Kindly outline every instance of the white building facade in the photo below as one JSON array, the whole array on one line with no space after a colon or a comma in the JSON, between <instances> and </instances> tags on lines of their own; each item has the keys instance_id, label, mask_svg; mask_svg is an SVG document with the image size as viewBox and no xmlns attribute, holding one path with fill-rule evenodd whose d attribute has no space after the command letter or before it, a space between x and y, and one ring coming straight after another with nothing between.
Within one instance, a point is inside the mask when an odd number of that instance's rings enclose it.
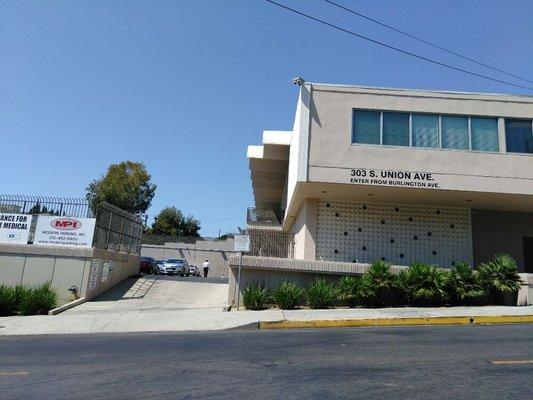
<instances>
[{"instance_id":1,"label":"white building facade","mask_svg":"<svg viewBox=\"0 0 533 400\"><path fill-rule=\"evenodd\" d=\"M292 131L264 131L262 145L247 148L257 215L268 215L269 225L275 215L280 229L294 232L293 256L297 259L367 263L382 259L396 265L408 265L416 260L447 267L462 261L474 264L486 261L498 253L507 253L517 260L520 272L533 272L533 97L521 96L388 89L304 83L300 89Z\"/></svg>"}]
</instances>

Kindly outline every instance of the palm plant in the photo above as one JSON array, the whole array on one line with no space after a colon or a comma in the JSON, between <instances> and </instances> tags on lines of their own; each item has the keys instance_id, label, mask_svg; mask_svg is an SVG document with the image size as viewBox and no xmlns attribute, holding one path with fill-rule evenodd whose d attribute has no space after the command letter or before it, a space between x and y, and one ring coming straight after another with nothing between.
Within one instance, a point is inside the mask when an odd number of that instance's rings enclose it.
<instances>
[{"instance_id":1,"label":"palm plant","mask_svg":"<svg viewBox=\"0 0 533 400\"><path fill-rule=\"evenodd\" d=\"M333 284L328 282L323 278L316 278L314 282L311 283L306 292L306 296L309 307L313 309L328 308L332 306L335 302L336 298L336 292L335 288Z\"/></svg>"},{"instance_id":2,"label":"palm plant","mask_svg":"<svg viewBox=\"0 0 533 400\"><path fill-rule=\"evenodd\" d=\"M501 304L505 302L506 295L518 292L521 286L521 280L518 274L516 261L508 255L501 254L495 256L490 262L480 264L477 268L479 280L482 287L496 304Z\"/></svg>"},{"instance_id":3,"label":"palm plant","mask_svg":"<svg viewBox=\"0 0 533 400\"><path fill-rule=\"evenodd\" d=\"M452 303L457 304L472 305L478 303L486 295L485 291L479 281L477 273L467 263L461 262L456 265L451 269L449 274L448 291Z\"/></svg>"},{"instance_id":4,"label":"palm plant","mask_svg":"<svg viewBox=\"0 0 533 400\"><path fill-rule=\"evenodd\" d=\"M293 309L297 307L303 294L303 289L293 282L287 280L283 280L281 284L276 288L272 292L271 296L273 300L280 309Z\"/></svg>"},{"instance_id":5,"label":"palm plant","mask_svg":"<svg viewBox=\"0 0 533 400\"><path fill-rule=\"evenodd\" d=\"M246 308L252 310L262 310L267 308L269 296L268 291L260 282L255 284L251 284L246 287L243 293L243 303Z\"/></svg>"},{"instance_id":6,"label":"palm plant","mask_svg":"<svg viewBox=\"0 0 533 400\"><path fill-rule=\"evenodd\" d=\"M351 308L355 307L357 303L359 297L361 284L361 276L344 276L337 282L337 292L339 300L340 300Z\"/></svg>"},{"instance_id":7,"label":"palm plant","mask_svg":"<svg viewBox=\"0 0 533 400\"><path fill-rule=\"evenodd\" d=\"M367 301L377 307L383 306L387 303L386 299L388 294L394 289L396 288L397 277L390 271L390 263L381 260L373 262L370 267L363 275L365 281L363 286Z\"/></svg>"},{"instance_id":8,"label":"palm plant","mask_svg":"<svg viewBox=\"0 0 533 400\"><path fill-rule=\"evenodd\" d=\"M408 269L401 271L399 278L399 284L406 297L409 304L417 306L434 306L443 304L448 298L446 290L449 275L448 271L435 266L430 265L420 262L416 262L410 265Z\"/></svg>"}]
</instances>

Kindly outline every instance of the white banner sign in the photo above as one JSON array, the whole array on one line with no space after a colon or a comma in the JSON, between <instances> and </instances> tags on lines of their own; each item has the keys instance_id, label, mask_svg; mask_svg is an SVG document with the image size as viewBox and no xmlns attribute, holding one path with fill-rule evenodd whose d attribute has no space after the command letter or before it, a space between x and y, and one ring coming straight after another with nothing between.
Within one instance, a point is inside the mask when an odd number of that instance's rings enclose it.
<instances>
[{"instance_id":1,"label":"white banner sign","mask_svg":"<svg viewBox=\"0 0 533 400\"><path fill-rule=\"evenodd\" d=\"M33 244L47 246L66 246L87 248L91 248L92 244L95 227L95 218L77 218L50 216L39 215Z\"/></svg>"},{"instance_id":2,"label":"white banner sign","mask_svg":"<svg viewBox=\"0 0 533 400\"><path fill-rule=\"evenodd\" d=\"M248 252L250 248L250 236L248 235L235 235L234 238L234 251Z\"/></svg>"},{"instance_id":3,"label":"white banner sign","mask_svg":"<svg viewBox=\"0 0 533 400\"><path fill-rule=\"evenodd\" d=\"M23 214L0 213L0 242L4 243L27 244L31 224L32 216Z\"/></svg>"}]
</instances>

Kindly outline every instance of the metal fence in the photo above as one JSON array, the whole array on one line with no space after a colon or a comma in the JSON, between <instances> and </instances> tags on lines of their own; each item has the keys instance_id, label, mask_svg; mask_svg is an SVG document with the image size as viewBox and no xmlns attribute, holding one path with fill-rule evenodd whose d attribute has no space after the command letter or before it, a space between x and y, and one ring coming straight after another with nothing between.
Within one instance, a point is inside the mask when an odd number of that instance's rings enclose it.
<instances>
[{"instance_id":1,"label":"metal fence","mask_svg":"<svg viewBox=\"0 0 533 400\"><path fill-rule=\"evenodd\" d=\"M294 258L294 235L292 232L288 232L276 229L268 229L250 228L244 233L250 235L250 250L248 255L265 257L288 258Z\"/></svg>"},{"instance_id":2,"label":"metal fence","mask_svg":"<svg viewBox=\"0 0 533 400\"><path fill-rule=\"evenodd\" d=\"M203 241L205 238L190 236L179 236L157 235L148 235L146 234L142 236L142 244L153 245L163 245L167 243L180 243L193 244L197 241Z\"/></svg>"},{"instance_id":3,"label":"metal fence","mask_svg":"<svg viewBox=\"0 0 533 400\"><path fill-rule=\"evenodd\" d=\"M136 254L140 254L143 230L143 226L141 218L103 201L98 206L96 214L96 228L92 246L101 249L119 251Z\"/></svg>"},{"instance_id":4,"label":"metal fence","mask_svg":"<svg viewBox=\"0 0 533 400\"><path fill-rule=\"evenodd\" d=\"M32 215L43 214L83 218L93 216L89 203L85 198L70 198L41 196L19 195L0 194L0 212L7 213L32 214Z\"/></svg>"}]
</instances>

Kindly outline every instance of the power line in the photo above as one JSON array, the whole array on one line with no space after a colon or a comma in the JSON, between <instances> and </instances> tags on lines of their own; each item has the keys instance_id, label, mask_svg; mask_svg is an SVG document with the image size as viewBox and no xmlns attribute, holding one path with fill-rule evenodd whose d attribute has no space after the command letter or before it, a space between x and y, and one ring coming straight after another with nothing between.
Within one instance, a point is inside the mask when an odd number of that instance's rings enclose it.
<instances>
[{"instance_id":1,"label":"power line","mask_svg":"<svg viewBox=\"0 0 533 400\"><path fill-rule=\"evenodd\" d=\"M365 19L396 32L413 39L448 53L469 61L482 66L526 82L533 83L533 81L511 73L496 67L492 66L459 53L455 51L451 50L432 42L423 39L419 37L384 23L378 20L374 19L354 10L334 2L330 0L323 0L323 1Z\"/></svg>"},{"instance_id":2,"label":"power line","mask_svg":"<svg viewBox=\"0 0 533 400\"><path fill-rule=\"evenodd\" d=\"M406 50L401 49L377 40L365 36L317 18L271 0L265 0L268 2L282 8L299 15L305 17L314 21L332 28L379 45L413 57L419 59L450 69L454 70L492 81L520 88L533 91L533 87L528 87L494 78L447 64L442 62L421 56Z\"/></svg>"}]
</instances>

